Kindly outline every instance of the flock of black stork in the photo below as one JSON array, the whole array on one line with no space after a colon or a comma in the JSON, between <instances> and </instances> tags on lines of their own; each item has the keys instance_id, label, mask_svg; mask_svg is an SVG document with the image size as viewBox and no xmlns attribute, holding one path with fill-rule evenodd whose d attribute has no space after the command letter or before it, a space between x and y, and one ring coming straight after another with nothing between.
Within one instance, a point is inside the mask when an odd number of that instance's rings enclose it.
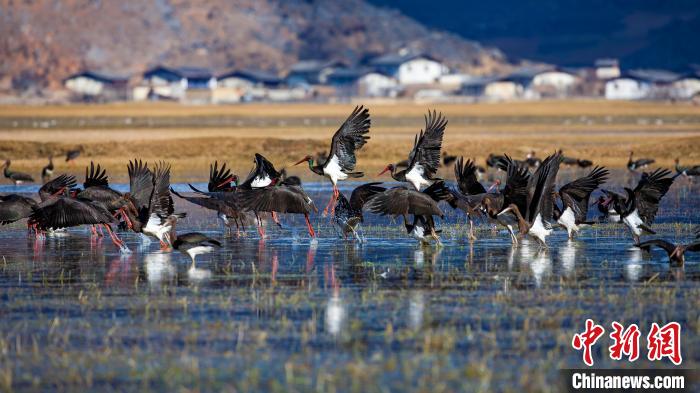
<instances>
[{"instance_id":1,"label":"flock of black stork","mask_svg":"<svg viewBox=\"0 0 700 393\"><path fill-rule=\"evenodd\" d=\"M394 181L409 184L386 188L379 182L366 183L355 188L348 199L339 191L338 182L350 178L362 178L364 173L356 171L356 154L368 141L371 122L368 109L358 105L333 136L329 153L319 156L307 155L295 164L307 163L311 172L330 179L333 193L325 209L340 236L364 241L359 228L364 212L402 218L407 233L424 244L441 244L434 217L445 217L439 202L464 212L469 222L468 239L475 240L473 219L481 216L507 229L513 244L527 234L545 248L547 236L557 227L565 229L571 240L582 228L595 224L588 217L588 208L595 205L607 221L624 223L631 232L636 246L646 250L656 245L666 250L672 263L683 264L685 251L700 251L700 231L694 243L677 246L659 239L640 242L641 234L655 234L652 225L661 200L679 175L691 177L700 175L700 166L681 167L676 159L676 175L665 169L643 172L635 189L627 188L621 193L602 189L602 195L591 205L589 200L592 193L606 182L610 173L603 167L596 166L586 175L557 188L556 181L560 165L589 168L594 164L589 160L564 156L561 150L543 159L538 159L532 151L522 162L507 155L487 157L487 165L505 173L504 188L499 180L487 188L478 179L485 170L474 162L442 153L442 144L447 121L442 114L432 110L425 117L425 128L417 134L407 160L387 166L379 175L389 172ZM0 197L0 223L5 224L24 219L35 236L42 237L45 232L86 225L90 226L94 236L103 236L103 228L123 253L130 250L113 230L112 225L141 234L146 243L153 237L160 242L162 250L174 249L189 255L194 266L196 256L222 246L220 242L200 233L176 234L176 224L185 214L175 212L173 195L196 205L215 211L229 231L256 224L261 238L265 238L264 221L267 217L281 227L278 214L299 214L304 216L309 235L316 237L309 215L318 211L313 201L305 191L299 177L289 176L260 154L255 154L255 167L243 182L228 168L215 162L211 165L207 190L200 190L189 184L193 194L182 195L170 187L170 166L162 161L150 166L138 159L128 162L129 192L121 193L111 188L105 170L92 162L86 170L84 184L78 189L75 177L64 174L51 179L54 170L52 158L41 173L45 182L38 192L40 201L16 193ZM11 171L9 159L3 166L5 177L16 183L33 181L30 175ZM454 164L455 184L451 185L437 176L440 166ZM627 167L632 171L643 169L655 162L651 159L636 159L631 151ZM67 161L76 157L82 149L68 153Z\"/></svg>"}]
</instances>

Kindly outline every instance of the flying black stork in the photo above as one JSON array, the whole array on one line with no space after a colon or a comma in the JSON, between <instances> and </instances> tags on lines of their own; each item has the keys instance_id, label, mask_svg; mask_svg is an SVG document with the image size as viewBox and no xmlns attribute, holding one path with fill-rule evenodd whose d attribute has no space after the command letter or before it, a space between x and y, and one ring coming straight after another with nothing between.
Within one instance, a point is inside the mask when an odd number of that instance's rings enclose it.
<instances>
[{"instance_id":1,"label":"flying black stork","mask_svg":"<svg viewBox=\"0 0 700 393\"><path fill-rule=\"evenodd\" d=\"M516 216L521 235L527 234L537 240L542 247L546 247L546 238L553 230L552 222L554 221L554 201L552 197L555 191L555 182L562 159L560 152L547 157L532 175L528 179L527 185L524 189L525 193L525 210L521 209L518 203L513 203L498 211L491 206L487 210L490 216L499 216L510 212ZM508 166L517 165L511 161ZM483 203L488 200L484 198Z\"/></svg>"},{"instance_id":2,"label":"flying black stork","mask_svg":"<svg viewBox=\"0 0 700 393\"><path fill-rule=\"evenodd\" d=\"M650 239L635 246L650 253L651 248L656 247L663 249L668 255L670 265L674 267L679 267L684 265L686 252L700 252L700 239L696 239L688 244L674 244L662 239Z\"/></svg>"},{"instance_id":3,"label":"flying black stork","mask_svg":"<svg viewBox=\"0 0 700 393\"><path fill-rule=\"evenodd\" d=\"M127 197L130 202L131 209L127 209L131 229L135 232L159 239L162 250L168 250L172 244L177 220L185 217L187 213L175 213L173 200L170 191L170 165L163 162L157 163L152 171L140 160L129 161L128 170L130 181L130 191Z\"/></svg>"},{"instance_id":4,"label":"flying black stork","mask_svg":"<svg viewBox=\"0 0 700 393\"><path fill-rule=\"evenodd\" d=\"M313 239L317 236L310 222L309 215L317 210L312 200L302 188L301 180L295 176L290 176L279 182L265 187L239 191L238 201L243 208L253 211L258 219L259 229L262 239L266 235L262 229L262 223L258 215L260 212L279 213L303 214L305 218L307 227L309 234Z\"/></svg>"},{"instance_id":5,"label":"flying black stork","mask_svg":"<svg viewBox=\"0 0 700 393\"><path fill-rule=\"evenodd\" d=\"M55 230L85 225L98 226L105 228L114 244L119 248L121 253L130 253L129 248L125 244L111 229L111 224L118 224L117 220L102 202L81 199L59 195L48 199L38 204L34 209L29 220L30 225L34 225L39 230Z\"/></svg>"},{"instance_id":6,"label":"flying black stork","mask_svg":"<svg viewBox=\"0 0 700 393\"><path fill-rule=\"evenodd\" d=\"M81 154L85 148L81 145L77 147L79 148L68 150L66 154L65 162L70 164L71 163L75 161Z\"/></svg>"},{"instance_id":7,"label":"flying black stork","mask_svg":"<svg viewBox=\"0 0 700 393\"><path fill-rule=\"evenodd\" d=\"M332 139L330 151L325 162L314 165L314 156L308 155L295 164L296 165L307 162L310 170L319 175L327 177L331 181L333 188L333 195L328 204L325 208L323 214L333 213L334 204L338 197L339 193L337 182L349 178L359 178L364 176L364 172L355 172L356 162L355 152L363 147L369 139L368 135L371 123L369 110L361 106L357 106L335 133Z\"/></svg>"},{"instance_id":8,"label":"flying black stork","mask_svg":"<svg viewBox=\"0 0 700 393\"><path fill-rule=\"evenodd\" d=\"M700 165L689 166L687 167L680 166L680 162L679 158L675 158L675 169L678 175L682 175L692 180L695 177L700 177Z\"/></svg>"},{"instance_id":9,"label":"flying black stork","mask_svg":"<svg viewBox=\"0 0 700 393\"><path fill-rule=\"evenodd\" d=\"M196 256L213 252L217 248L221 248L221 244L219 241L197 232L193 232L180 235L177 235L173 243L173 248L182 253L189 256L192 262L191 268L195 268L195 262Z\"/></svg>"},{"instance_id":10,"label":"flying black stork","mask_svg":"<svg viewBox=\"0 0 700 393\"><path fill-rule=\"evenodd\" d=\"M377 194L365 204L365 209L373 213L381 215L402 216L407 233L416 239L423 245L427 244L433 239L440 246L441 242L436 229L433 216L445 217L438 204L440 200L449 200L453 196L443 181L436 181L422 192L402 186L392 188ZM409 213L414 216L413 222L409 224L408 217Z\"/></svg>"},{"instance_id":11,"label":"flying black stork","mask_svg":"<svg viewBox=\"0 0 700 393\"><path fill-rule=\"evenodd\" d=\"M553 197L561 200L562 208L560 209L555 200L554 209L554 219L556 219L558 224L565 228L567 231L569 239L573 239L574 235L584 226L591 225L594 223L587 220L590 196L593 192L606 182L610 172L603 167L596 167L587 175L577 179L564 185Z\"/></svg>"},{"instance_id":12,"label":"flying black stork","mask_svg":"<svg viewBox=\"0 0 700 393\"><path fill-rule=\"evenodd\" d=\"M255 166L246 179L237 187L241 189L248 189L266 187L274 184L282 180L284 173L275 169L273 163L259 153L255 153L255 156L254 160Z\"/></svg>"},{"instance_id":13,"label":"flying black stork","mask_svg":"<svg viewBox=\"0 0 700 393\"><path fill-rule=\"evenodd\" d=\"M41 175L43 183L44 182L45 183L49 181L53 175L54 169L53 159L53 155L49 155L49 163L45 166L42 169Z\"/></svg>"},{"instance_id":14,"label":"flying black stork","mask_svg":"<svg viewBox=\"0 0 700 393\"><path fill-rule=\"evenodd\" d=\"M254 223L254 217L248 212L242 211L236 202L237 178L224 163L219 169L218 162L210 165L210 169L209 182L207 188L209 193L195 196L183 196L171 188L171 193L194 204L217 212L217 216L227 230L231 231L232 226L236 225L236 232L240 236L240 228ZM216 197L211 194L217 193Z\"/></svg>"},{"instance_id":15,"label":"flying black stork","mask_svg":"<svg viewBox=\"0 0 700 393\"><path fill-rule=\"evenodd\" d=\"M4 168L4 177L12 181L15 185L19 185L26 182L34 182L32 176L26 173L18 172L10 170L11 160L7 159L4 163L2 167Z\"/></svg>"},{"instance_id":16,"label":"flying black stork","mask_svg":"<svg viewBox=\"0 0 700 393\"><path fill-rule=\"evenodd\" d=\"M421 130L419 134L415 136L413 148L409 155L408 161L408 166L405 170L397 171L397 165L390 164L378 175L381 175L389 171L394 179L401 182L408 182L413 186L415 190L420 191L423 186L429 186L440 179L435 177L441 163L441 152L443 136L447 125L447 121L442 114L435 111L429 112L425 117L425 130Z\"/></svg>"},{"instance_id":17,"label":"flying black stork","mask_svg":"<svg viewBox=\"0 0 700 393\"><path fill-rule=\"evenodd\" d=\"M454 168L455 177L458 190L452 190L454 197L448 201L451 207L462 210L467 216L469 224L469 232L468 236L470 240L476 240L473 227L473 217L478 215L482 212L479 208L481 204L481 198L488 192L478 180L477 176L478 168L474 161L470 160L464 161L463 156L457 159ZM499 183L498 180L490 189L496 188Z\"/></svg>"},{"instance_id":18,"label":"flying black stork","mask_svg":"<svg viewBox=\"0 0 700 393\"><path fill-rule=\"evenodd\" d=\"M634 153L630 150L627 166L629 170L634 172L640 169L644 169L655 162L655 160L650 158L642 158L635 160L633 158Z\"/></svg>"},{"instance_id":19,"label":"flying black stork","mask_svg":"<svg viewBox=\"0 0 700 393\"><path fill-rule=\"evenodd\" d=\"M661 200L669 190L675 178L669 170L659 168L650 173L644 172L642 176L634 190L625 187L626 196L622 196L616 193L606 192L608 200L603 203L608 204L612 203L613 207L620 215L621 221L630 229L636 245L640 243L640 237L644 232L652 234L657 234L651 227L655 218Z\"/></svg>"},{"instance_id":20,"label":"flying black stork","mask_svg":"<svg viewBox=\"0 0 700 393\"><path fill-rule=\"evenodd\" d=\"M34 199L24 196L16 194L8 194L10 195L0 196L0 225L5 225L22 219L29 218L38 204ZM40 188L38 193L41 201L45 201L55 195L64 194L66 190L69 190L75 186L76 182L75 177L63 174L46 183ZM28 223L28 227L34 229L37 234L36 228Z\"/></svg>"},{"instance_id":21,"label":"flying black stork","mask_svg":"<svg viewBox=\"0 0 700 393\"><path fill-rule=\"evenodd\" d=\"M351 234L360 242L363 240L358 233L360 224L363 220L362 210L365 203L367 202L377 194L386 191L386 188L379 186L382 182L373 182L364 184L355 188L352 193L349 201L341 192L334 210L334 216L333 221L336 228L341 235L346 238Z\"/></svg>"},{"instance_id":22,"label":"flying black stork","mask_svg":"<svg viewBox=\"0 0 700 393\"><path fill-rule=\"evenodd\" d=\"M79 199L99 202L105 206L114 216L121 214L125 221L130 225L129 219L126 210L128 206L128 202L124 195L110 187L106 169L102 168L99 164L95 165L92 161L89 167L86 167L85 174L85 179L82 190L75 190L74 196Z\"/></svg>"}]
</instances>

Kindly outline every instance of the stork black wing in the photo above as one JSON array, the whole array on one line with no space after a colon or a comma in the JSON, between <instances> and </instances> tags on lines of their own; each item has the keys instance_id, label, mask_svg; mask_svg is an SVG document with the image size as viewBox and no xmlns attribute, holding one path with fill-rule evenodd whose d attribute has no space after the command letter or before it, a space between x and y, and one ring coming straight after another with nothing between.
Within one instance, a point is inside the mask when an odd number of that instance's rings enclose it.
<instances>
[{"instance_id":1,"label":"stork black wing","mask_svg":"<svg viewBox=\"0 0 700 393\"><path fill-rule=\"evenodd\" d=\"M174 206L172 198L170 194L170 165L160 161L154 168L153 183L153 192L151 196L150 208L150 212L164 217L173 214L174 210Z\"/></svg>"},{"instance_id":2,"label":"stork black wing","mask_svg":"<svg viewBox=\"0 0 700 393\"><path fill-rule=\"evenodd\" d=\"M478 180L476 174L477 168L473 160L467 160L466 164L463 161L463 157L459 157L454 166L456 182L461 193L465 195L475 195L484 193L487 191Z\"/></svg>"},{"instance_id":3,"label":"stork black wing","mask_svg":"<svg viewBox=\"0 0 700 393\"><path fill-rule=\"evenodd\" d=\"M514 203L517 206L521 213L527 211L528 201L528 184L531 176L527 168L521 166L514 162L509 156L505 155L502 160L505 164L504 170L507 172L506 184L503 191L504 201L503 206L504 208Z\"/></svg>"},{"instance_id":4,"label":"stork black wing","mask_svg":"<svg viewBox=\"0 0 700 393\"><path fill-rule=\"evenodd\" d=\"M76 187L76 180L75 176L63 174L51 180L43 185L39 190L39 195L42 201L46 200L51 196L57 193L63 189L70 189Z\"/></svg>"},{"instance_id":5,"label":"stork black wing","mask_svg":"<svg viewBox=\"0 0 700 393\"><path fill-rule=\"evenodd\" d=\"M590 195L594 191L607 181L609 171L603 167L595 167L588 175L575 180L565 185L559 190L559 194L565 207L569 207L573 210L577 224L586 221L588 211Z\"/></svg>"},{"instance_id":6,"label":"stork black wing","mask_svg":"<svg viewBox=\"0 0 700 393\"><path fill-rule=\"evenodd\" d=\"M87 166L86 171L85 181L83 184L83 188L86 188L94 186L109 186L108 177L106 173L106 169L101 168L99 164L95 165L91 160L89 171Z\"/></svg>"},{"instance_id":7,"label":"stork black wing","mask_svg":"<svg viewBox=\"0 0 700 393\"><path fill-rule=\"evenodd\" d=\"M425 193L400 187L396 187L375 195L370 201L365 204L365 209L373 213L383 215L402 215L406 214L429 215L434 215L443 216L442 212L439 208L437 202L429 195Z\"/></svg>"},{"instance_id":8,"label":"stork black wing","mask_svg":"<svg viewBox=\"0 0 700 393\"><path fill-rule=\"evenodd\" d=\"M37 202L30 198L14 194L4 196L0 197L0 225L2 225L20 220L20 219L27 218L31 215L35 206L37 206Z\"/></svg>"},{"instance_id":9,"label":"stork black wing","mask_svg":"<svg viewBox=\"0 0 700 393\"><path fill-rule=\"evenodd\" d=\"M233 187L231 186L231 182L233 178L230 169L226 168L225 162L219 169L217 160L215 163L210 165L210 171L208 187L208 191L212 192L221 191L232 191Z\"/></svg>"},{"instance_id":10,"label":"stork black wing","mask_svg":"<svg viewBox=\"0 0 700 393\"><path fill-rule=\"evenodd\" d=\"M370 183L367 183L358 187L354 189L351 195L349 205L353 210L362 210L364 204L377 194L386 191L386 188L378 186L383 183L381 182L374 182Z\"/></svg>"},{"instance_id":11,"label":"stork black wing","mask_svg":"<svg viewBox=\"0 0 700 393\"><path fill-rule=\"evenodd\" d=\"M173 247L178 248L181 244L194 245L205 245L210 246L221 247L221 243L217 240L209 237L201 233L196 232L186 233L187 234L178 235L177 238L173 244Z\"/></svg>"},{"instance_id":12,"label":"stork black wing","mask_svg":"<svg viewBox=\"0 0 700 393\"><path fill-rule=\"evenodd\" d=\"M437 114L434 110L424 117L426 124L425 131L421 130L414 140L414 146L409 156L409 170L419 164L424 168L427 177L431 177L436 174L440 166L442 142L447 121L441 113Z\"/></svg>"},{"instance_id":13,"label":"stork black wing","mask_svg":"<svg viewBox=\"0 0 700 393\"><path fill-rule=\"evenodd\" d=\"M239 201L244 208L257 212L299 213L308 214L315 210L313 202L303 190L301 187L292 185L281 185L242 191L239 197Z\"/></svg>"},{"instance_id":14,"label":"stork black wing","mask_svg":"<svg viewBox=\"0 0 700 393\"><path fill-rule=\"evenodd\" d=\"M646 251L650 251L650 249L654 246L664 249L668 255L672 254L676 247L675 245L671 243L661 239L652 239L641 243L637 245L637 247Z\"/></svg>"},{"instance_id":15,"label":"stork black wing","mask_svg":"<svg viewBox=\"0 0 700 393\"><path fill-rule=\"evenodd\" d=\"M528 182L528 201L526 218L530 223L534 222L537 215L540 214L543 222L550 222L553 217L554 205L552 196L555 191L555 182L559 167L562 161L562 157L559 152L545 158Z\"/></svg>"},{"instance_id":16,"label":"stork black wing","mask_svg":"<svg viewBox=\"0 0 700 393\"><path fill-rule=\"evenodd\" d=\"M139 217L145 221L147 220L154 188L153 178L153 174L146 164L139 160L133 160L135 161L130 161L127 167L130 181L130 195L136 209Z\"/></svg>"},{"instance_id":17,"label":"stork black wing","mask_svg":"<svg viewBox=\"0 0 700 393\"><path fill-rule=\"evenodd\" d=\"M355 169L356 163L355 151L361 148L367 141L370 137L367 135L370 129L371 122L369 112L370 111L362 106L357 106L333 136L331 144L331 149L326 162L331 159L334 155L338 157L338 163L343 171L350 172Z\"/></svg>"},{"instance_id":18,"label":"stork black wing","mask_svg":"<svg viewBox=\"0 0 700 393\"><path fill-rule=\"evenodd\" d=\"M668 191L674 180L669 170L659 168L650 173L644 173L637 187L633 190L635 203L640 217L647 225L652 225L661 200Z\"/></svg>"},{"instance_id":19,"label":"stork black wing","mask_svg":"<svg viewBox=\"0 0 700 393\"><path fill-rule=\"evenodd\" d=\"M76 199L63 197L60 197L54 200L53 199L39 205L34 211L31 216L31 220L37 222L38 226L43 229L47 229L51 228L55 229L71 227L82 225L103 224L113 223L115 220L106 209L101 208L94 203Z\"/></svg>"}]
</instances>

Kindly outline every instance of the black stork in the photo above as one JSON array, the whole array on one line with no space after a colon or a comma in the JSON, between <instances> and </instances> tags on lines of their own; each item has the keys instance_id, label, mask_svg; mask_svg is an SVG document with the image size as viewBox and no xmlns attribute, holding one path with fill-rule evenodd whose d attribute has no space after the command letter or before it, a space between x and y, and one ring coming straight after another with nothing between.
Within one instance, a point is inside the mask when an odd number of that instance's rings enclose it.
<instances>
[{"instance_id":1,"label":"black stork","mask_svg":"<svg viewBox=\"0 0 700 393\"><path fill-rule=\"evenodd\" d=\"M679 267L684 265L685 259L685 253L689 251L692 252L700 252L700 239L697 239L690 243L686 244L674 244L662 239L652 239L641 243L636 246L637 247L648 252L654 247L657 247L665 250L668 256L670 265L674 267Z\"/></svg>"},{"instance_id":2,"label":"black stork","mask_svg":"<svg viewBox=\"0 0 700 393\"><path fill-rule=\"evenodd\" d=\"M446 167L452 165L457 160L457 156L455 155L450 155L443 151L442 156L442 164Z\"/></svg>"},{"instance_id":3,"label":"black stork","mask_svg":"<svg viewBox=\"0 0 700 393\"><path fill-rule=\"evenodd\" d=\"M598 188L607 181L609 175L609 171L603 167L595 167L589 174L585 176L568 183L560 188L558 192L552 197L560 199L562 206L561 210L555 200L554 209L554 217L557 221L557 223L566 229L568 234L569 239L573 239L574 235L579 232L583 226L591 225L594 223L587 220L590 196Z\"/></svg>"},{"instance_id":4,"label":"black stork","mask_svg":"<svg viewBox=\"0 0 700 393\"><path fill-rule=\"evenodd\" d=\"M213 252L217 248L221 248L221 243L217 240L209 237L201 233L195 232L179 235L178 234L173 242L173 248L182 253L189 256L192 262L192 268L195 268L195 260L197 255L207 254Z\"/></svg>"},{"instance_id":5,"label":"black stork","mask_svg":"<svg viewBox=\"0 0 700 393\"><path fill-rule=\"evenodd\" d=\"M235 199L235 193L237 189L237 176L230 171L224 163L219 169L217 161L210 165L210 169L209 182L207 188L209 193L220 193L219 198L205 194L201 194L197 196L183 196L171 188L171 193L194 204L217 212L217 217L230 232L232 228L235 224L237 233L240 237L240 229L254 223L254 219L251 214L246 213L240 209Z\"/></svg>"},{"instance_id":6,"label":"black stork","mask_svg":"<svg viewBox=\"0 0 700 393\"><path fill-rule=\"evenodd\" d=\"M542 162L542 160L537 157L535 151L531 151L526 155L526 159L523 161L531 168L537 168Z\"/></svg>"},{"instance_id":7,"label":"black stork","mask_svg":"<svg viewBox=\"0 0 700 393\"><path fill-rule=\"evenodd\" d=\"M441 242L432 216L445 217L438 204L442 200L449 200L453 196L443 181L436 181L422 192L402 186L392 188L377 194L365 204L365 209L373 213L381 215L402 216L408 234L418 240L422 244L428 244L432 238L439 246ZM414 216L413 224L409 224L408 218L409 213Z\"/></svg>"},{"instance_id":8,"label":"black stork","mask_svg":"<svg viewBox=\"0 0 700 393\"><path fill-rule=\"evenodd\" d=\"M370 200L377 194L386 191L386 188L380 186L381 182L373 182L364 184L355 188L351 194L349 202L342 193L339 193L338 200L334 210L334 216L333 221L336 228L341 235L346 238L351 234L360 242L363 240L358 233L360 224L364 221L362 211L364 204Z\"/></svg>"},{"instance_id":9,"label":"black stork","mask_svg":"<svg viewBox=\"0 0 700 393\"><path fill-rule=\"evenodd\" d=\"M323 213L325 215L332 212L339 193L337 182L349 178L359 178L364 176L364 172L355 172L356 162L356 151L362 148L370 138L368 135L371 124L369 110L361 106L357 106L335 133L332 138L330 151L325 162L314 165L314 156L308 155L299 161L295 165L307 162L310 170L319 175L326 177L331 181L333 188L333 195Z\"/></svg>"},{"instance_id":10,"label":"black stork","mask_svg":"<svg viewBox=\"0 0 700 393\"><path fill-rule=\"evenodd\" d=\"M280 213L303 214L305 218L309 235L313 238L317 237L310 222L309 213L318 211L312 200L303 189L299 178L295 176L290 176L278 183L272 184L266 187L240 191L238 199L243 208L253 211L258 218L260 235L264 238L264 231L262 231L262 223L258 215L259 212Z\"/></svg>"},{"instance_id":11,"label":"black stork","mask_svg":"<svg viewBox=\"0 0 700 393\"><path fill-rule=\"evenodd\" d=\"M513 204L517 205L521 212L527 210L528 183L531 175L527 167L522 166L505 154L494 166L499 170L504 170L506 174L505 188L487 193L481 197L481 208L486 214L488 218L504 227L508 230L512 244L518 244L518 238L515 233L514 228L518 223L512 215L507 215L499 214L505 209Z\"/></svg>"},{"instance_id":12,"label":"black stork","mask_svg":"<svg viewBox=\"0 0 700 393\"><path fill-rule=\"evenodd\" d=\"M7 159L4 163L2 167L4 168L4 174L5 178L9 179L16 185L18 185L27 182L35 182L31 175L25 173L12 171L10 170L11 160Z\"/></svg>"},{"instance_id":13,"label":"black stork","mask_svg":"<svg viewBox=\"0 0 700 393\"><path fill-rule=\"evenodd\" d=\"M266 187L270 185L273 185L282 180L284 173L276 170L272 162L259 153L255 153L255 157L254 160L255 166L246 179L237 187L241 189L248 189Z\"/></svg>"},{"instance_id":14,"label":"black stork","mask_svg":"<svg viewBox=\"0 0 700 393\"><path fill-rule=\"evenodd\" d=\"M451 207L462 210L467 216L469 224L469 232L468 236L470 240L476 240L473 227L473 217L481 213L480 206L482 197L487 191L483 185L478 180L477 176L478 168L474 161L470 160L464 161L463 157L459 157L456 162L454 168L456 182L458 189L453 191L454 198L448 201ZM500 182L496 182L491 188L497 186Z\"/></svg>"},{"instance_id":15,"label":"black stork","mask_svg":"<svg viewBox=\"0 0 700 393\"><path fill-rule=\"evenodd\" d=\"M640 169L644 169L655 162L655 160L650 158L643 158L635 160L633 158L634 152L630 151L628 160L627 167L630 171L636 171Z\"/></svg>"},{"instance_id":16,"label":"black stork","mask_svg":"<svg viewBox=\"0 0 700 393\"><path fill-rule=\"evenodd\" d=\"M485 162L486 162L487 167L489 167L500 170L500 168L499 164L505 160L505 156L501 155L497 155L492 153L490 153Z\"/></svg>"},{"instance_id":17,"label":"black stork","mask_svg":"<svg viewBox=\"0 0 700 393\"><path fill-rule=\"evenodd\" d=\"M82 190L75 190L75 197L79 199L99 202L105 206L113 215L121 214L128 225L131 225L126 210L128 207L128 202L124 195L110 187L106 169L102 168L99 164L95 165L92 161L89 167L86 167L85 174L85 179Z\"/></svg>"},{"instance_id":18,"label":"black stork","mask_svg":"<svg viewBox=\"0 0 700 393\"><path fill-rule=\"evenodd\" d=\"M576 158L568 156L564 156L561 148L558 152L562 157L562 165L569 167L575 167L586 168L592 166L593 162L591 160Z\"/></svg>"},{"instance_id":19,"label":"black stork","mask_svg":"<svg viewBox=\"0 0 700 393\"><path fill-rule=\"evenodd\" d=\"M172 243L177 220L185 217L186 213L175 213L173 200L170 191L170 165L163 162L156 163L153 172L140 160L129 161L128 170L130 181L130 191L126 197L130 202L131 209L127 209L131 229L135 232L144 234L158 239L162 250L167 250Z\"/></svg>"},{"instance_id":20,"label":"black stork","mask_svg":"<svg viewBox=\"0 0 700 393\"><path fill-rule=\"evenodd\" d=\"M413 148L409 155L407 168L397 172L397 165L390 164L378 175L381 175L389 171L394 179L401 182L408 182L413 186L415 190L420 191L423 186L430 186L435 182L441 180L435 176L440 166L442 143L445 129L447 125L447 121L442 114L433 110L425 116L425 130L421 130L418 135L415 135Z\"/></svg>"},{"instance_id":21,"label":"black stork","mask_svg":"<svg viewBox=\"0 0 700 393\"><path fill-rule=\"evenodd\" d=\"M29 219L30 225L33 225L40 230L55 230L85 225L99 226L105 228L109 234L114 244L119 248L121 253L130 253L129 248L125 244L111 229L111 224L118 224L118 222L104 204L98 201L93 201L63 196L55 196L44 201L38 204L33 211Z\"/></svg>"},{"instance_id":22,"label":"black stork","mask_svg":"<svg viewBox=\"0 0 700 393\"><path fill-rule=\"evenodd\" d=\"M77 147L79 148L68 150L66 153L65 163L71 163L75 160L80 156L84 149L85 148L81 145Z\"/></svg>"},{"instance_id":23,"label":"black stork","mask_svg":"<svg viewBox=\"0 0 700 393\"><path fill-rule=\"evenodd\" d=\"M621 221L630 229L636 245L640 243L640 237L644 232L652 234L657 234L651 227L655 218L661 200L669 190L675 179L669 170L659 168L650 173L644 172L642 176L634 190L625 187L626 196L621 197L620 195L613 193L607 193L609 200L606 204L612 203L615 210L620 213Z\"/></svg>"},{"instance_id":24,"label":"black stork","mask_svg":"<svg viewBox=\"0 0 700 393\"><path fill-rule=\"evenodd\" d=\"M552 197L555 191L555 182L562 159L561 153L556 153L547 157L537 169L528 179L527 186L519 191L525 191L525 210L522 209L521 203L513 203L496 212L492 205L488 210L490 217L503 215L508 212L512 212L518 220L519 229L522 235L528 234L539 242L541 246L546 247L546 238L553 230L552 222L554 221L554 201ZM510 167L517 165L511 160L508 164L508 172L512 171ZM486 197L481 203L487 202Z\"/></svg>"},{"instance_id":25,"label":"black stork","mask_svg":"<svg viewBox=\"0 0 700 393\"><path fill-rule=\"evenodd\" d=\"M692 180L692 178L700 176L700 165L697 165L685 167L680 166L680 162L679 158L675 158L675 169L678 175L682 175Z\"/></svg>"},{"instance_id":26,"label":"black stork","mask_svg":"<svg viewBox=\"0 0 700 393\"><path fill-rule=\"evenodd\" d=\"M24 196L16 194L8 194L10 195L0 196L0 225L5 225L22 219L29 218L38 204L34 199ZM66 190L69 190L75 186L76 182L75 177L63 174L46 183L40 188L38 193L41 201L44 201L55 195L64 194ZM28 227L31 227L28 222Z\"/></svg>"},{"instance_id":27,"label":"black stork","mask_svg":"<svg viewBox=\"0 0 700 393\"><path fill-rule=\"evenodd\" d=\"M53 175L54 169L53 159L53 155L49 155L49 163L45 166L42 169L41 175L43 183L44 182L45 183L49 181Z\"/></svg>"}]
</instances>

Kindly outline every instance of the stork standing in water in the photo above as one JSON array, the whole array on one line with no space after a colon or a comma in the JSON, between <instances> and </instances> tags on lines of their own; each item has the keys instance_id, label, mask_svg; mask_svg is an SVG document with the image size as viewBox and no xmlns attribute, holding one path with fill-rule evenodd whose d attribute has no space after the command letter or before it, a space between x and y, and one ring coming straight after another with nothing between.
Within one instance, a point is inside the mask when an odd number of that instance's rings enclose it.
<instances>
[{"instance_id":1,"label":"stork standing in water","mask_svg":"<svg viewBox=\"0 0 700 393\"><path fill-rule=\"evenodd\" d=\"M393 164L389 164L379 175L383 174L390 171L392 178L401 182L408 182L413 186L415 190L420 191L423 186L429 186L440 179L435 177L441 164L441 151L444 132L447 125L447 121L440 112L439 114L432 110L425 118L426 127L415 137L413 148L409 155L408 162L408 166L405 170L397 171L397 166Z\"/></svg>"},{"instance_id":2,"label":"stork standing in water","mask_svg":"<svg viewBox=\"0 0 700 393\"><path fill-rule=\"evenodd\" d=\"M11 180L15 185L19 185L26 182L35 182L31 175L22 172L18 172L10 170L11 160L7 159L3 165L4 171L3 171L5 178Z\"/></svg>"},{"instance_id":3,"label":"stork standing in water","mask_svg":"<svg viewBox=\"0 0 700 393\"><path fill-rule=\"evenodd\" d=\"M684 265L686 252L700 252L700 239L696 239L692 242L687 244L674 244L662 239L652 239L638 244L637 247L650 253L651 248L656 247L663 249L668 255L670 265L674 267L679 267Z\"/></svg>"},{"instance_id":4,"label":"stork standing in water","mask_svg":"<svg viewBox=\"0 0 700 393\"><path fill-rule=\"evenodd\" d=\"M355 172L356 160L355 152L364 146L367 141L371 123L369 110L361 106L357 106L332 137L330 152L324 162L314 165L314 156L308 155L299 161L295 165L307 162L311 171L319 175L326 177L331 181L333 188L333 195L323 212L324 216L329 213L333 215L334 204L338 198L339 192L336 182L349 178L359 178L364 176L364 172Z\"/></svg>"},{"instance_id":5,"label":"stork standing in water","mask_svg":"<svg viewBox=\"0 0 700 393\"><path fill-rule=\"evenodd\" d=\"M481 199L487 192L483 185L477 180L477 173L478 169L474 161L468 159L466 164L461 156L455 164L454 169L456 182L459 190L452 190L454 198L448 201L451 207L455 209L460 209L466 213L469 224L469 232L468 236L470 240L476 240L473 227L473 217L481 213L479 207L481 203ZM497 186L500 182L496 182L489 190L489 191Z\"/></svg>"},{"instance_id":6,"label":"stork standing in water","mask_svg":"<svg viewBox=\"0 0 700 393\"><path fill-rule=\"evenodd\" d=\"M45 183L49 181L53 175L54 168L53 159L53 155L49 155L49 162L46 166L42 168L41 177L42 177L42 181Z\"/></svg>"},{"instance_id":7,"label":"stork standing in water","mask_svg":"<svg viewBox=\"0 0 700 393\"><path fill-rule=\"evenodd\" d=\"M172 234L175 239L173 242L173 248L178 251L190 257L192 264L190 270L195 270L195 262L196 256L213 252L217 248L221 248L221 243L217 240L210 238L203 234L195 232L178 235Z\"/></svg>"},{"instance_id":8,"label":"stork standing in water","mask_svg":"<svg viewBox=\"0 0 700 393\"><path fill-rule=\"evenodd\" d=\"M700 177L700 165L689 166L687 167L680 166L679 158L675 158L675 169L678 175L682 175L691 180L696 177Z\"/></svg>"},{"instance_id":9,"label":"stork standing in water","mask_svg":"<svg viewBox=\"0 0 700 393\"><path fill-rule=\"evenodd\" d=\"M594 223L586 220L587 218L590 196L594 191L607 181L609 171L602 167L595 167L588 175L575 180L563 186L553 197L561 200L562 204L561 210L555 202L554 207L554 217L557 221L557 223L566 229L568 234L569 239L573 239L574 235L584 226L592 225Z\"/></svg>"}]
</instances>

